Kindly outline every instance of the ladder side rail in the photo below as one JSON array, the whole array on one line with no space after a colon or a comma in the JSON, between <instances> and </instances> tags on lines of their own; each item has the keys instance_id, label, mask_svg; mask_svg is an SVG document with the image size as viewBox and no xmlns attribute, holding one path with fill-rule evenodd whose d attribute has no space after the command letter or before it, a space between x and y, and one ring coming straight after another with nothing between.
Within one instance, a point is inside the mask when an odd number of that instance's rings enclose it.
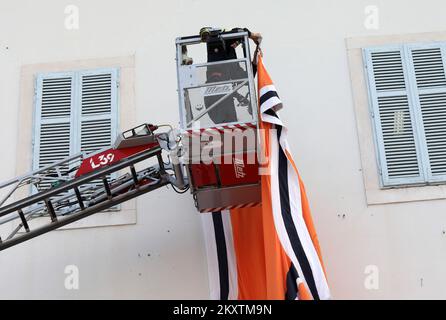
<instances>
[{"instance_id":1,"label":"ladder side rail","mask_svg":"<svg viewBox=\"0 0 446 320\"><path fill-rule=\"evenodd\" d=\"M160 182L164 184L159 175L164 175L170 183L174 182L173 178L169 175L166 175L163 170L160 170L160 165L158 164L142 170L137 173L139 183L135 184L129 173L123 175L124 179L120 179L122 183L116 186L112 186L111 191L112 198L116 192L117 193L121 192L127 189L131 186L136 188L140 188L139 182L144 181L142 180L148 178L152 180L152 182L145 185L145 188L159 184ZM24 227L26 232L29 233L30 229L27 222L34 218L41 218L43 213L47 213L48 205L46 202L35 208L25 213L22 210L22 217L20 214L21 208L12 218L10 214L7 218L7 220L3 219L2 223L8 222L20 218L21 222L15 228L7 237L6 240L10 240ZM73 214L77 211L81 211L87 208L81 206L78 200L77 204L69 205L66 211L62 212L54 212L58 216L64 216ZM57 199L59 200L51 199L55 206L63 205L63 203L58 203L58 201L65 201L76 198L79 200L78 195L76 195L77 186L73 192L72 192ZM101 196L99 197L93 196L93 202L88 200L88 208L110 198ZM100 186L96 186L89 185L79 187L83 188L82 192L92 189L102 190ZM55 223L60 219L53 216L50 223ZM134 167L133 165L129 165L128 168ZM163 161L159 157L158 161ZM152 174L155 174L155 178ZM46 211L41 211L43 209Z\"/></svg>"},{"instance_id":2,"label":"ladder side rail","mask_svg":"<svg viewBox=\"0 0 446 320\"><path fill-rule=\"evenodd\" d=\"M125 193L104 201L80 211L72 214L48 224L37 228L27 233L21 234L0 243L0 251L8 248L33 238L66 225L102 211L108 208L119 204L146 193L157 189L166 185L170 184L172 180L169 174L163 174L157 184L142 185L138 188L129 191Z\"/></svg>"},{"instance_id":3,"label":"ladder side rail","mask_svg":"<svg viewBox=\"0 0 446 320\"><path fill-rule=\"evenodd\" d=\"M3 206L3 205L12 195L21 185L21 182L24 180L18 180L13 188L4 196L0 202L0 207ZM10 185L13 183L9 184Z\"/></svg>"},{"instance_id":4,"label":"ladder side rail","mask_svg":"<svg viewBox=\"0 0 446 320\"><path fill-rule=\"evenodd\" d=\"M75 187L66 194L52 199L52 203L57 207L59 202L72 200L76 199L78 204L79 197L82 193L90 191L94 192L98 190L102 190L101 186L88 184ZM112 194L119 192L133 186L138 187L137 185L139 181L145 178L151 178L154 182L158 182L152 177L150 177L150 171L146 169L139 172L135 172L137 180L132 179L128 181L130 178L124 180L117 186L112 188ZM41 217L42 215L47 213L45 203L37 202L26 209L28 210L22 210L26 217L32 214L33 218ZM6 216L0 218L0 225L4 224L19 218L19 215L16 211ZM84 207L89 203L95 204L102 200L101 197L83 201ZM66 212L56 212L57 216L62 215L70 214L73 210L70 209ZM155 165L152 169L160 170ZM130 169L135 166L129 165ZM79 194L75 193L78 188ZM79 209L83 210L81 204ZM115 181L119 181L120 178Z\"/></svg>"},{"instance_id":5,"label":"ladder side rail","mask_svg":"<svg viewBox=\"0 0 446 320\"><path fill-rule=\"evenodd\" d=\"M45 180L55 179L50 177L46 177L44 173L49 174L48 170L49 171L53 170L60 171L59 167L65 164L70 164L74 160L78 161L82 158L83 154L81 153L66 158L50 165L40 169L18 177L12 179L0 184L0 189L2 189L15 184L11 190L0 200L0 208L4 205L7 200L20 188L24 186L36 183L34 180L40 181L41 180ZM65 177L59 175L60 179L62 179Z\"/></svg>"},{"instance_id":6,"label":"ladder side rail","mask_svg":"<svg viewBox=\"0 0 446 320\"><path fill-rule=\"evenodd\" d=\"M24 207L27 207L37 202L42 201L56 195L74 188L81 185L102 177L106 175L120 170L134 163L139 162L154 156L160 154L162 149L157 147L152 149L141 152L132 157L123 160L115 164L104 167L80 177L64 183L58 187L49 189L18 201L2 208L0 208L0 217L16 211Z\"/></svg>"},{"instance_id":7,"label":"ladder side rail","mask_svg":"<svg viewBox=\"0 0 446 320\"><path fill-rule=\"evenodd\" d=\"M0 189L8 186L20 181L24 181L24 180L33 178L34 176L42 173L49 170L53 169L62 165L78 159L81 160L84 155L84 153L79 153L72 156L70 156L52 164L44 167L37 170L32 171L28 173L9 180L0 184Z\"/></svg>"}]
</instances>

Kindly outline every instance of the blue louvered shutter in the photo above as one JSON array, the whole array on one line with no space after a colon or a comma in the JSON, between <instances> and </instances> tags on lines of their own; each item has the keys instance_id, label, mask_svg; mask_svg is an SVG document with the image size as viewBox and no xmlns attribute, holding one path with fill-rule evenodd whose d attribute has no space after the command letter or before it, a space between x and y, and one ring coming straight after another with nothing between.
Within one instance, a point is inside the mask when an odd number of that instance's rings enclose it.
<instances>
[{"instance_id":1,"label":"blue louvered shutter","mask_svg":"<svg viewBox=\"0 0 446 320\"><path fill-rule=\"evenodd\" d=\"M80 150L87 153L91 153L110 146L114 141L117 135L117 90L118 86L116 69L81 72L79 75L80 87L80 127L79 132Z\"/></svg>"},{"instance_id":2,"label":"blue louvered shutter","mask_svg":"<svg viewBox=\"0 0 446 320\"><path fill-rule=\"evenodd\" d=\"M414 97L416 110L419 114L420 130L419 129L424 152L422 152L427 174L427 182L432 183L446 181L446 77L445 73L446 49L445 44L434 43L430 45L425 44L421 45L408 45L407 50L409 59L410 73L413 75L412 80L412 89Z\"/></svg>"},{"instance_id":3,"label":"blue louvered shutter","mask_svg":"<svg viewBox=\"0 0 446 320\"><path fill-rule=\"evenodd\" d=\"M420 143L418 137L416 117L414 110L414 102L410 90L409 78L404 49L398 46L392 47L365 49L365 62L368 78L371 106L371 112L373 119L378 153L380 173L383 186L387 186L422 183L425 181L425 174L422 164Z\"/></svg>"},{"instance_id":4,"label":"blue louvered shutter","mask_svg":"<svg viewBox=\"0 0 446 320\"><path fill-rule=\"evenodd\" d=\"M117 135L117 91L118 85L116 69L100 70L79 72L80 94L79 113L78 148L83 152L90 154L111 146ZM102 184L102 180L98 180L93 183L98 186ZM113 175L107 178L112 180L117 175Z\"/></svg>"},{"instance_id":5,"label":"blue louvered shutter","mask_svg":"<svg viewBox=\"0 0 446 320\"><path fill-rule=\"evenodd\" d=\"M75 94L75 78L73 73L53 73L38 75L36 81L36 104L34 132L33 169L35 170L52 164L65 158L74 153L74 146L73 142L75 130L75 112L74 108ZM42 183L41 188L45 189L49 187L50 183ZM68 170L68 168L62 168L62 175L64 170Z\"/></svg>"}]
</instances>

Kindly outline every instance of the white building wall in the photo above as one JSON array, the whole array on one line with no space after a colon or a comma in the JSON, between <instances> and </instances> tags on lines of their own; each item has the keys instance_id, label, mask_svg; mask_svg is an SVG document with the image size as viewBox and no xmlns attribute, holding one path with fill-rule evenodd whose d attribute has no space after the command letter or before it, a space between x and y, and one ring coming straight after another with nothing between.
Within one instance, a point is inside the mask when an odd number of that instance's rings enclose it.
<instances>
[{"instance_id":1,"label":"white building wall","mask_svg":"<svg viewBox=\"0 0 446 320\"><path fill-rule=\"evenodd\" d=\"M135 93L138 122L178 123L174 40L177 36L197 33L201 26L248 27L264 34L264 59L285 106L281 116L290 127L289 139L299 168L306 184L334 298L445 298L446 238L443 231L446 227L445 200L367 206L363 182L345 39L349 37L428 32L446 30L444 15L446 4L442 1L364 0L262 1L211 1L207 0L173 1L107 1L103 0L39 1L0 1L0 148L1 152L0 181L14 176L16 168L17 133L21 122L17 112L20 101L20 70L23 65L84 59L96 59L134 55L136 64ZM207 298L209 293L206 260L200 221L189 194L179 196L170 190L161 189L137 199L137 224L131 225L56 231L0 253L0 298ZM365 6L376 4L380 11L380 27L377 31L364 28ZM80 9L80 30L66 30L64 8L71 3ZM65 265L77 265L80 273L80 290L65 290ZM379 290L366 290L364 268L375 264L379 270Z\"/></svg>"}]
</instances>

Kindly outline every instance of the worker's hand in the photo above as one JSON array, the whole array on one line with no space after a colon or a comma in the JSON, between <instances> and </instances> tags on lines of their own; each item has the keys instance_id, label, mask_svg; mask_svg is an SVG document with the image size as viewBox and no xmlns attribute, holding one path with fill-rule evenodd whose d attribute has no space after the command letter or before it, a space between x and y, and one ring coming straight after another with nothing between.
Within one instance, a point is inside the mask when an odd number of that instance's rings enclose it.
<instances>
[{"instance_id":1,"label":"worker's hand","mask_svg":"<svg viewBox=\"0 0 446 320\"><path fill-rule=\"evenodd\" d=\"M235 42L231 44L231 47L235 49L240 43L239 41L235 41Z\"/></svg>"},{"instance_id":2,"label":"worker's hand","mask_svg":"<svg viewBox=\"0 0 446 320\"><path fill-rule=\"evenodd\" d=\"M251 33L251 37L250 37L258 46L261 43L262 39L262 35L260 33L252 32Z\"/></svg>"},{"instance_id":3,"label":"worker's hand","mask_svg":"<svg viewBox=\"0 0 446 320\"><path fill-rule=\"evenodd\" d=\"M192 65L193 63L193 59L189 57L183 57L182 64L185 65Z\"/></svg>"}]
</instances>

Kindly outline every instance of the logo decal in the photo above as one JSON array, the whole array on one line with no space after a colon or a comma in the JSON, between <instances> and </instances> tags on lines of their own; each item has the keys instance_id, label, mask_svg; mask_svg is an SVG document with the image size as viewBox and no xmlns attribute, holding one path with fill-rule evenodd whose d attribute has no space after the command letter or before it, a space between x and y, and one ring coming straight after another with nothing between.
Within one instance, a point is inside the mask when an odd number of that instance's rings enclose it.
<instances>
[{"instance_id":1,"label":"logo decal","mask_svg":"<svg viewBox=\"0 0 446 320\"><path fill-rule=\"evenodd\" d=\"M105 155L102 155L104 154L98 156L97 159L100 162L97 164L96 165L92 157L90 160L90 164L93 170L99 167L104 166L110 163L114 160L114 155L113 153L109 153Z\"/></svg>"},{"instance_id":2,"label":"logo decal","mask_svg":"<svg viewBox=\"0 0 446 320\"><path fill-rule=\"evenodd\" d=\"M240 179L245 177L246 175L246 173L244 171L244 167L245 167L243 159L240 159L234 158L234 166L235 174L236 178Z\"/></svg>"},{"instance_id":3,"label":"logo decal","mask_svg":"<svg viewBox=\"0 0 446 320\"><path fill-rule=\"evenodd\" d=\"M204 96L210 96L227 94L232 92L232 84L225 84L221 85L217 85L211 86L206 87L204 94Z\"/></svg>"}]
</instances>

